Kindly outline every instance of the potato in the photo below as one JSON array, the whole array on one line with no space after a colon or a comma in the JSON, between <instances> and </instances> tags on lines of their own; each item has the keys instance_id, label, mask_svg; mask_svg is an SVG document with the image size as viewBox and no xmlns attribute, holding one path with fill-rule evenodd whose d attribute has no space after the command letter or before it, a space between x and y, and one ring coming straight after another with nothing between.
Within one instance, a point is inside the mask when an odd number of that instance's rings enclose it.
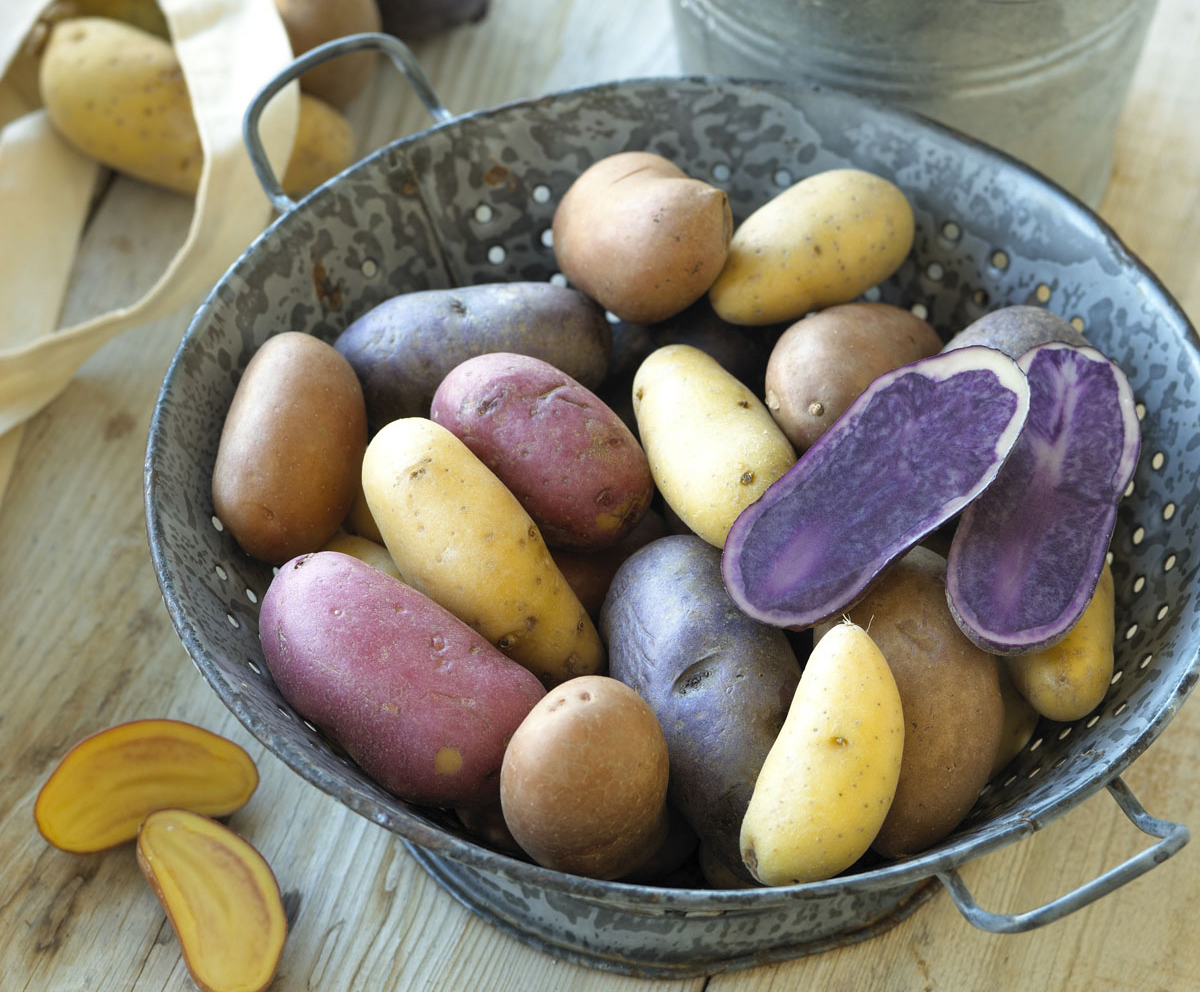
<instances>
[{"instance_id":1,"label":"potato","mask_svg":"<svg viewBox=\"0 0 1200 992\"><path fill-rule=\"evenodd\" d=\"M385 546L362 536L339 531L318 550L325 551L334 551L354 557L397 579L403 579Z\"/></svg>"},{"instance_id":2,"label":"potato","mask_svg":"<svg viewBox=\"0 0 1200 992\"><path fill-rule=\"evenodd\" d=\"M411 803L456 807L486 805L499 800L499 773L507 740L546 691L538 680L461 622L419 592L355 558L335 552L320 552L291 559L274 576L261 603L259 630L265 660L278 689L299 714L327 732L378 784Z\"/></svg>"},{"instance_id":3,"label":"potato","mask_svg":"<svg viewBox=\"0 0 1200 992\"><path fill-rule=\"evenodd\" d=\"M1053 341L1061 341L1077 346L1087 346L1087 339L1074 326L1060 316L1039 306L1025 305L1012 305L1000 308L983 315L951 337L943 350L951 350L972 345L982 345L1000 350L1015 360L1033 347Z\"/></svg>"},{"instance_id":4,"label":"potato","mask_svg":"<svg viewBox=\"0 0 1200 992\"><path fill-rule=\"evenodd\" d=\"M656 485L666 501L688 527L711 544L721 548L736 516L790 468L796 459L790 443L759 399L706 353L689 345L666 345L645 358L633 382L634 411L639 432Z\"/></svg>"},{"instance_id":5,"label":"potato","mask_svg":"<svg viewBox=\"0 0 1200 992\"><path fill-rule=\"evenodd\" d=\"M851 866L867 851L890 808L901 771L906 732L899 691L888 664L871 637L860 627L845 621L831 628L816 644L808 660L783 725L762 766L741 827L741 846L744 863L757 879L771 886L828 879Z\"/></svg>"},{"instance_id":6,"label":"potato","mask_svg":"<svg viewBox=\"0 0 1200 992\"><path fill-rule=\"evenodd\" d=\"M713 855L743 880L752 880L742 863L739 832L758 772L782 725L800 676L800 666L783 630L750 619L733 605L720 578L720 551L694 535L667 536L634 553L617 572L601 612L600 631L609 653L610 675L633 687L648 703L663 727L670 755L670 799Z\"/></svg>"},{"instance_id":7,"label":"potato","mask_svg":"<svg viewBox=\"0 0 1200 992\"><path fill-rule=\"evenodd\" d=\"M283 23L294 55L299 56L326 42L357 33L378 32L381 27L380 11L375 0L275 0L275 5ZM365 88L376 65L375 52L359 52L338 57L306 72L300 79L301 89L338 108L344 107Z\"/></svg>"},{"instance_id":8,"label":"potato","mask_svg":"<svg viewBox=\"0 0 1200 992\"><path fill-rule=\"evenodd\" d=\"M458 288L416 291L387 299L356 319L339 336L334 345L351 363L362 381L370 419L376 428L401 417L428 416L433 395L444 377L465 359L491 352L511 352L543 359L590 389L597 387L605 376L612 343L611 330L601 308L579 291L547 282L486 283Z\"/></svg>"},{"instance_id":9,"label":"potato","mask_svg":"<svg viewBox=\"0 0 1200 992\"><path fill-rule=\"evenodd\" d=\"M780 337L770 355L765 372L765 404L797 450L806 451L877 376L938 352L943 343L931 326L910 311L884 303L856 302L833 306L811 314L791 325Z\"/></svg>"},{"instance_id":10,"label":"potato","mask_svg":"<svg viewBox=\"0 0 1200 992\"><path fill-rule=\"evenodd\" d=\"M1004 710L1004 718L1000 741L988 779L995 778L1024 748L1032 738L1040 718L1038 713L1016 689L1004 660L997 658L997 671Z\"/></svg>"},{"instance_id":11,"label":"potato","mask_svg":"<svg viewBox=\"0 0 1200 992\"><path fill-rule=\"evenodd\" d=\"M668 755L663 733L651 709L632 689L615 679L599 675L579 677L553 689L535 705L512 735L501 767L500 792L504 819L517 843L538 863L549 868L600 879L611 879L629 874L657 853L668 836L669 820L667 810Z\"/></svg>"},{"instance_id":12,"label":"potato","mask_svg":"<svg viewBox=\"0 0 1200 992\"><path fill-rule=\"evenodd\" d=\"M803 179L763 204L735 229L725 266L708 292L713 308L722 318L736 324L757 325L797 320L808 312L852 300L893 273L909 253L915 233L911 205L894 183L872 173L846 168L818 173Z\"/></svg>"},{"instance_id":13,"label":"potato","mask_svg":"<svg viewBox=\"0 0 1200 992\"><path fill-rule=\"evenodd\" d=\"M1114 668L1115 609L1113 579L1109 566L1105 564L1091 601L1078 621L1065 638L1040 651L1006 657L1005 662L1016 689L1038 714L1052 720L1066 722L1077 720L1090 713L1102 702L1110 685Z\"/></svg>"},{"instance_id":14,"label":"potato","mask_svg":"<svg viewBox=\"0 0 1200 992\"><path fill-rule=\"evenodd\" d=\"M450 430L510 489L533 519L549 547L595 552L614 544L629 533L648 509L655 490L645 452L622 420L592 392L547 362L528 356L497 351L469 359L452 370L438 387L431 404L431 419Z\"/></svg>"},{"instance_id":15,"label":"potato","mask_svg":"<svg viewBox=\"0 0 1200 992\"><path fill-rule=\"evenodd\" d=\"M56 130L75 147L113 169L152 184L189 195L196 192L203 164L203 151L181 66L169 41L128 24L102 17L86 17L59 22L52 31L39 68L39 84L45 107ZM301 98L297 141L284 183L289 195L298 196L350 165L354 151L348 123L333 109L312 98Z\"/></svg>"},{"instance_id":16,"label":"potato","mask_svg":"<svg viewBox=\"0 0 1200 992\"><path fill-rule=\"evenodd\" d=\"M551 686L576 676L601 672L606 658L593 622L554 563L535 524L509 490L458 438L436 423L423 418L404 418L388 424L372 438L362 462L362 488L388 549L406 581L436 601Z\"/></svg>"},{"instance_id":17,"label":"potato","mask_svg":"<svg viewBox=\"0 0 1200 992\"><path fill-rule=\"evenodd\" d=\"M284 192L294 199L299 199L352 164L355 158L355 139L349 121L331 106L311 94L301 93L295 143L280 184Z\"/></svg>"},{"instance_id":18,"label":"potato","mask_svg":"<svg viewBox=\"0 0 1200 992\"><path fill-rule=\"evenodd\" d=\"M335 534L356 496L358 474L367 441L366 415L361 389L348 363L329 344L300 332L284 332L269 338L247 363L224 421L212 475L212 494L215 513L245 552L262 561L280 564L301 553L317 550Z\"/></svg>"},{"instance_id":19,"label":"potato","mask_svg":"<svg viewBox=\"0 0 1200 992\"><path fill-rule=\"evenodd\" d=\"M552 225L555 258L566 279L620 318L634 323L654 323L675 315L700 298L713 283L725 262L733 226L726 192L689 175L658 153L631 151L606 156L593 163L576 178L557 205Z\"/></svg>"},{"instance_id":20,"label":"potato","mask_svg":"<svg viewBox=\"0 0 1200 992\"><path fill-rule=\"evenodd\" d=\"M948 836L969 812L990 776L1004 724L1004 710L995 657L974 646L957 628L945 599L945 559L919 545L893 564L848 614L852 621L869 626L871 637L884 655L898 687L905 719L903 759L894 801L872 845L878 853L892 858L919 852ZM818 627L818 648L828 628Z\"/></svg>"}]
</instances>

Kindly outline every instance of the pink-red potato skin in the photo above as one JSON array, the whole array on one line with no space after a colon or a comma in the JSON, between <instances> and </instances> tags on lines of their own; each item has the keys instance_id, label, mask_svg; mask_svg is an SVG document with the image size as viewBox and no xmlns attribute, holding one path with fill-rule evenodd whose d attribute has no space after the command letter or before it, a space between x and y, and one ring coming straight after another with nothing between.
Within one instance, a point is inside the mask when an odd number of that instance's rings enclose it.
<instances>
[{"instance_id":1,"label":"pink-red potato skin","mask_svg":"<svg viewBox=\"0 0 1200 992\"><path fill-rule=\"evenodd\" d=\"M549 547L594 552L614 545L632 530L649 506L655 490L645 452L621 418L587 388L551 364L535 357L497 351L470 359L455 367L440 384L431 404L431 419L452 431L513 493L536 524Z\"/></svg>"},{"instance_id":2,"label":"pink-red potato skin","mask_svg":"<svg viewBox=\"0 0 1200 992\"><path fill-rule=\"evenodd\" d=\"M288 561L271 581L260 608L260 635L265 661L279 690L299 714L323 729L378 783L401 798L418 804L463 807L499 802L500 767L509 738L545 691L538 679L423 594L355 558L336 552L320 552Z\"/></svg>"},{"instance_id":3,"label":"pink-red potato skin","mask_svg":"<svg viewBox=\"0 0 1200 992\"><path fill-rule=\"evenodd\" d=\"M552 224L553 244L557 263L569 282L626 322L651 324L676 315L705 294L724 266L734 227L726 193L718 187L691 177L670 160L649 151L619 152L596 161L576 178L557 205Z\"/></svg>"},{"instance_id":4,"label":"pink-red potato skin","mask_svg":"<svg viewBox=\"0 0 1200 992\"><path fill-rule=\"evenodd\" d=\"M215 513L246 553L265 562L279 565L300 554L317 550L334 535L353 504L359 485L359 472L367 441L366 411L361 388L352 367L334 348L312 335L286 331L268 339L251 358L236 389L222 429L211 484Z\"/></svg>"},{"instance_id":5,"label":"pink-red potato skin","mask_svg":"<svg viewBox=\"0 0 1200 992\"><path fill-rule=\"evenodd\" d=\"M857 302L833 306L813 313L792 324L777 341L767 362L765 378L765 404L798 451L807 450L875 378L886 372L941 351L942 341L930 325L910 311L884 303Z\"/></svg>"}]
</instances>

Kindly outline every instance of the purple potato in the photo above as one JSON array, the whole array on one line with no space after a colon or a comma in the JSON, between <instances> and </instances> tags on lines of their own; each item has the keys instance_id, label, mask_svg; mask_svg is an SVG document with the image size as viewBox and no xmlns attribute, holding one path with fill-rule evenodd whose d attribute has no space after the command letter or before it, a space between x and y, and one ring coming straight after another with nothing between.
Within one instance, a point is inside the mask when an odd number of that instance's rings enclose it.
<instances>
[{"instance_id":1,"label":"purple potato","mask_svg":"<svg viewBox=\"0 0 1200 992\"><path fill-rule=\"evenodd\" d=\"M741 860L739 837L741 824L759 769L782 724L799 680L800 668L785 631L761 624L743 614L728 597L720 577L720 551L693 534L662 537L634 553L618 570L601 611L600 630L608 648L610 675L630 686L651 706L666 736L670 764L669 799L715 856L742 880L751 880Z\"/></svg>"},{"instance_id":2,"label":"purple potato","mask_svg":"<svg viewBox=\"0 0 1200 992\"><path fill-rule=\"evenodd\" d=\"M760 621L799 631L852 606L891 562L959 512L991 484L1019 436L1029 408L1029 386L1015 361L991 348L969 347L923 359L879 376L797 462L734 520L723 549L722 572L729 593L740 608Z\"/></svg>"},{"instance_id":3,"label":"purple potato","mask_svg":"<svg viewBox=\"0 0 1200 992\"><path fill-rule=\"evenodd\" d=\"M1000 350L1015 360L1031 348L1054 341L1060 341L1079 346L1087 346L1087 340L1074 326L1060 316L1039 306L1027 305L1011 305L986 313L954 335L942 350L947 351L972 345L982 345Z\"/></svg>"},{"instance_id":4,"label":"purple potato","mask_svg":"<svg viewBox=\"0 0 1200 992\"><path fill-rule=\"evenodd\" d=\"M1088 606L1101 575L1114 526L1118 502L1133 474L1141 444L1133 393L1121 369L1095 349L1052 342L1032 349L1018 359L1031 387L1030 415L1019 441L991 487L962 514L948 556L947 596L953 615L966 636L983 649L1006 656L1044 649L1065 637Z\"/></svg>"},{"instance_id":5,"label":"purple potato","mask_svg":"<svg viewBox=\"0 0 1200 992\"><path fill-rule=\"evenodd\" d=\"M590 390L597 388L607 372L612 343L610 327L598 305L577 290L547 282L482 283L459 288L416 291L387 299L353 321L338 337L333 347L349 360L361 383L370 421L375 430L400 417L428 416L433 395L444 376L466 359L492 352L510 352L537 357L562 370Z\"/></svg>"}]
</instances>

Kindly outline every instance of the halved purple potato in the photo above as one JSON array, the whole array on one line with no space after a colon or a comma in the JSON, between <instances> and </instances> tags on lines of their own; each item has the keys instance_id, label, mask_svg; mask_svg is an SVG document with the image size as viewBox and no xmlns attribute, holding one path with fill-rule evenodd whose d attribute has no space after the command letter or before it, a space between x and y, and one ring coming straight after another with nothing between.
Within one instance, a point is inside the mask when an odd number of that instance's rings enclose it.
<instances>
[{"instance_id":1,"label":"halved purple potato","mask_svg":"<svg viewBox=\"0 0 1200 992\"><path fill-rule=\"evenodd\" d=\"M1029 350L1017 360L1031 388L1030 415L1020 439L992 486L961 515L948 555L947 596L952 613L966 636L983 649L1006 656L1048 648L1067 634L1086 608L1099 580L1115 523L1117 504L1134 471L1141 442L1132 389L1118 366L1095 349L1052 342Z\"/></svg>"},{"instance_id":2,"label":"halved purple potato","mask_svg":"<svg viewBox=\"0 0 1200 992\"><path fill-rule=\"evenodd\" d=\"M991 348L967 347L914 362L877 377L794 466L741 513L728 533L721 571L730 596L743 611L762 622L798 630L810 626L854 604L888 564L966 506L993 481L1021 432L1029 408L1029 391L1025 376L1012 359Z\"/></svg>"}]
</instances>

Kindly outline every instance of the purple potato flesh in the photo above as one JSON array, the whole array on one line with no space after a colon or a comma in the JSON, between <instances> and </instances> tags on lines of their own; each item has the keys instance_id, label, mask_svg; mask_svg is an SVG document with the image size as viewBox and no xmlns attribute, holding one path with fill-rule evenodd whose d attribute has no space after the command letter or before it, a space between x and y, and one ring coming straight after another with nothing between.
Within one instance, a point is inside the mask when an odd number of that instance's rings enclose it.
<instances>
[{"instance_id":1,"label":"purple potato flesh","mask_svg":"<svg viewBox=\"0 0 1200 992\"><path fill-rule=\"evenodd\" d=\"M745 613L763 622L799 631L852 606L890 562L960 511L991 483L1019 436L1029 408L1029 389L1024 375L1013 360L995 349L971 346L914 362L877 377L797 463L739 515L729 532L722 559L722 573L729 595Z\"/></svg>"},{"instance_id":2,"label":"purple potato flesh","mask_svg":"<svg viewBox=\"0 0 1200 992\"><path fill-rule=\"evenodd\" d=\"M1119 368L1096 349L1056 343L1032 348L1017 361L1031 383L1031 412L1020 440L992 486L962 514L948 555L947 598L957 623L970 640L992 653L1010 655L1045 649L1067 635L1089 604L1100 577L1115 523L1117 504L1133 473L1141 445L1133 391Z\"/></svg>"}]
</instances>

